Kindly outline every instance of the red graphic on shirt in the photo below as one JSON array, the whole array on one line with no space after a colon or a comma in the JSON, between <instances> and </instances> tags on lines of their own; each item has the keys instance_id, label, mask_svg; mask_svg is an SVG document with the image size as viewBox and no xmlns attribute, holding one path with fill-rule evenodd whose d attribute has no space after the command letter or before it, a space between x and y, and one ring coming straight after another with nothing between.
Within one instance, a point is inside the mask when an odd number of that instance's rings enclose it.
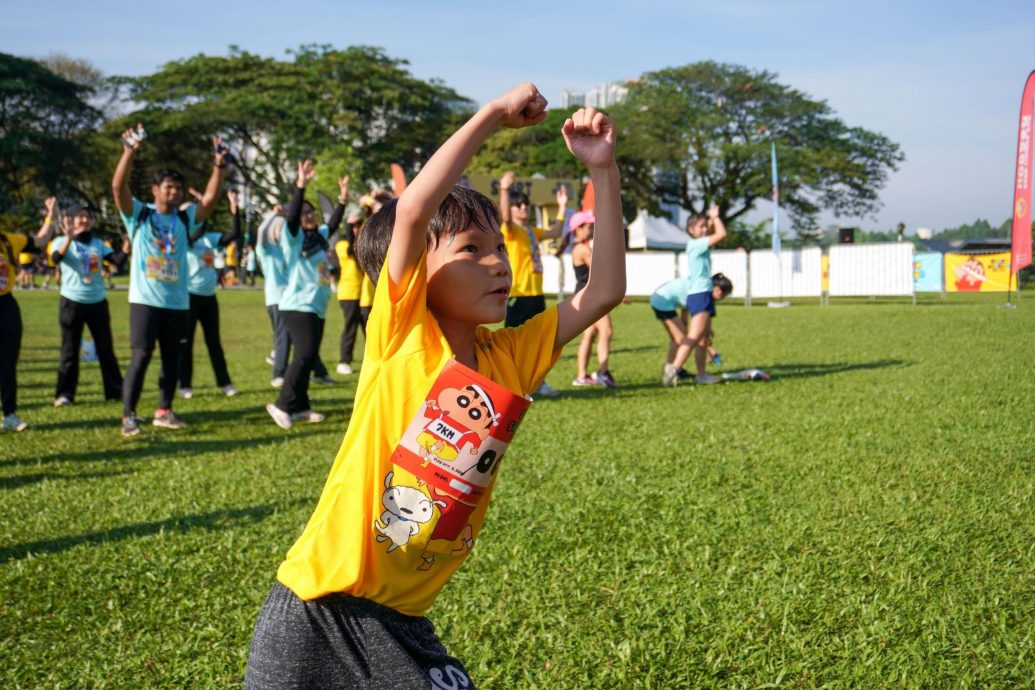
<instances>
[{"instance_id":1,"label":"red graphic on shirt","mask_svg":"<svg viewBox=\"0 0 1035 690\"><path fill-rule=\"evenodd\" d=\"M471 515L486 495L494 480L504 453L530 404L529 400L513 393L453 360L440 373L416 416L410 423L392 456L393 464L417 477L418 486L439 509L428 540L460 541L456 550L473 547L473 531L469 522ZM434 554L426 552L420 569L427 570L434 562ZM435 550L450 546L446 544Z\"/></svg>"}]
</instances>

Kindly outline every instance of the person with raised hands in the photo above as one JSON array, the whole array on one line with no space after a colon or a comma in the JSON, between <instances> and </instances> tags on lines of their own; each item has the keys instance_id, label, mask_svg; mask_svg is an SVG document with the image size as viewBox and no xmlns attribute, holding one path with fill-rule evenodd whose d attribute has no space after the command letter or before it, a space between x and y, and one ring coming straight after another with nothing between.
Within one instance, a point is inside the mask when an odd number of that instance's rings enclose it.
<instances>
[{"instance_id":1,"label":"person with raised hands","mask_svg":"<svg viewBox=\"0 0 1035 690\"><path fill-rule=\"evenodd\" d=\"M159 377L158 405L152 423L157 427L180 429L186 424L171 411L178 375L179 350L187 335L189 308L187 257L189 245L201 237L203 230L202 223L211 213L220 196L227 165L227 150L220 137L213 137L213 168L201 201L179 210L185 187L181 173L171 169L159 169L152 177L152 202L146 204L133 196L128 184L134 159L141 143L137 128L123 133L123 151L112 180L113 195L131 245L129 301L130 305L130 333L132 354L123 385L123 412L121 432L125 437L139 434L140 426L136 411L148 366L157 342L161 355L162 373Z\"/></svg>"},{"instance_id":2,"label":"person with raised hands","mask_svg":"<svg viewBox=\"0 0 1035 690\"><path fill-rule=\"evenodd\" d=\"M499 127L528 127L544 120L546 102L533 84L522 84L484 106L439 148L397 200L387 202L364 227L357 252L363 270L377 282L365 353L351 420L314 515L278 571L278 578L257 620L244 688L475 687L461 662L447 653L425 613L477 541L503 454L533 392L556 361L564 345L619 304L625 293L624 244L614 126L593 109L580 110L564 123L562 134L571 152L586 165L596 188L596 250L587 286L580 293L513 328L487 329L505 317L512 279L498 210L488 197L456 183L479 146Z\"/></svg>"},{"instance_id":3,"label":"person with raised hands","mask_svg":"<svg viewBox=\"0 0 1035 690\"><path fill-rule=\"evenodd\" d=\"M104 243L93 228L91 211L86 205L71 209L62 225L65 229L64 235L52 241L50 257L55 266L62 270L60 289L59 318L62 341L55 393L54 406L61 407L74 404L79 377L80 349L84 328L88 328L94 343L102 379L105 400L120 400L122 396L123 377L114 352L110 313L102 270L103 261L107 261L116 267L123 266L129 249L128 241L124 242L121 251L115 251Z\"/></svg>"},{"instance_id":4,"label":"person with raised hands","mask_svg":"<svg viewBox=\"0 0 1035 690\"><path fill-rule=\"evenodd\" d=\"M284 227L279 234L279 243L287 278L279 304L279 312L294 348L294 356L286 371L277 401L265 407L275 423L282 428L290 429L294 421L323 422L324 415L313 410L308 394L309 382L317 361L325 324L327 302L330 296L330 277L328 269L328 239L337 229L343 217L348 188L348 176L339 181L340 192L339 201L325 225L317 225L314 205L304 199L305 188L315 175L313 160L299 161L294 196L286 208Z\"/></svg>"},{"instance_id":5,"label":"person with raised hands","mask_svg":"<svg viewBox=\"0 0 1035 690\"><path fill-rule=\"evenodd\" d=\"M197 327L200 322L217 386L223 395L230 397L238 393L231 380L220 338L219 306L216 294L218 280L215 257L217 251L237 241L242 233L236 192L229 189L226 193L231 216L231 227L225 232L206 232L191 243L187 253L189 308L189 320L185 343L181 346L178 375L181 396L189 400L193 395L193 347ZM194 190L190 190L192 197L196 194ZM204 200L199 193L196 198Z\"/></svg>"}]
</instances>

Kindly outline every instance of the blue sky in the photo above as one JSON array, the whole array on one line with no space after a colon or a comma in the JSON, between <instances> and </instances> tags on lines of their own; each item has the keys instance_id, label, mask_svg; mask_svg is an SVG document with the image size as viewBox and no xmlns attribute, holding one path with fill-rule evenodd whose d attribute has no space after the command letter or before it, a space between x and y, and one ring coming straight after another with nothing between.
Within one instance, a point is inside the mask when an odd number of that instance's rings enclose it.
<instances>
[{"instance_id":1,"label":"blue sky","mask_svg":"<svg viewBox=\"0 0 1035 690\"><path fill-rule=\"evenodd\" d=\"M358 3L314 0L304 3L258 1L150 3L3 0L0 50L28 57L60 52L90 60L107 74L138 74L152 71L165 62L197 53L224 54L230 44L271 56L304 43L381 45L391 56L407 59L415 76L439 79L480 103L517 82L532 79L555 104L566 87L582 91L599 83L635 77L643 72L708 59L776 72L780 81L827 101L846 123L881 132L900 144L907 158L882 192L884 207L875 218L821 220L884 230L902 220L911 231L922 225L939 229L984 217L997 224L1009 215L1012 201L1013 164L1020 93L1026 76L1035 66L1035 5L1030 2L849 2L734 0L660 0L571 3L531 1L481 5L451 1Z\"/></svg>"}]
</instances>

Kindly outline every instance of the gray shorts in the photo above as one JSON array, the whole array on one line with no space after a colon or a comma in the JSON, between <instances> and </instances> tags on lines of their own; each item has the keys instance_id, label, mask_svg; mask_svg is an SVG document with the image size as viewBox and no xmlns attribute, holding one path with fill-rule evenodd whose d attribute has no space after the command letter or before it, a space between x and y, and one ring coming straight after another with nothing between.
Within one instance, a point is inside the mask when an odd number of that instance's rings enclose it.
<instances>
[{"instance_id":1,"label":"gray shorts","mask_svg":"<svg viewBox=\"0 0 1035 690\"><path fill-rule=\"evenodd\" d=\"M408 616L368 600L341 594L329 595L305 602L277 581L262 608L254 631L244 685L246 690L391 689L473 690L474 685L461 663L449 655L435 633L433 624L426 618Z\"/></svg>"}]
</instances>

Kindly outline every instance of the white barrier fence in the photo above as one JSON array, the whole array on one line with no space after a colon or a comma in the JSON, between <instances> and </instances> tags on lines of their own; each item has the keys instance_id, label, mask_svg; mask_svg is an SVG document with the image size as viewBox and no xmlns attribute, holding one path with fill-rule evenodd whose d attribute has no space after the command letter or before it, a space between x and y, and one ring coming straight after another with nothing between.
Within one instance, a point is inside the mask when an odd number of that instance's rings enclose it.
<instances>
[{"instance_id":1,"label":"white barrier fence","mask_svg":"<svg viewBox=\"0 0 1035 690\"><path fill-rule=\"evenodd\" d=\"M822 250L817 246L802 249L784 250L779 258L770 250L756 250L749 253L737 250L713 250L712 255L712 273L721 272L733 281L733 298L822 297ZM914 296L913 246L908 242L856 245L836 245L829 248L830 265L829 296ZM630 251L626 256L627 278L627 294L631 296L648 296L664 282L686 274L686 261L683 252L650 252ZM570 255L559 258L545 254L543 260L545 293L571 295L575 281Z\"/></svg>"},{"instance_id":2,"label":"white barrier fence","mask_svg":"<svg viewBox=\"0 0 1035 690\"><path fill-rule=\"evenodd\" d=\"M903 242L855 245L837 245L830 247L830 276L828 294L832 296L914 296L914 249L912 244Z\"/></svg>"}]
</instances>

